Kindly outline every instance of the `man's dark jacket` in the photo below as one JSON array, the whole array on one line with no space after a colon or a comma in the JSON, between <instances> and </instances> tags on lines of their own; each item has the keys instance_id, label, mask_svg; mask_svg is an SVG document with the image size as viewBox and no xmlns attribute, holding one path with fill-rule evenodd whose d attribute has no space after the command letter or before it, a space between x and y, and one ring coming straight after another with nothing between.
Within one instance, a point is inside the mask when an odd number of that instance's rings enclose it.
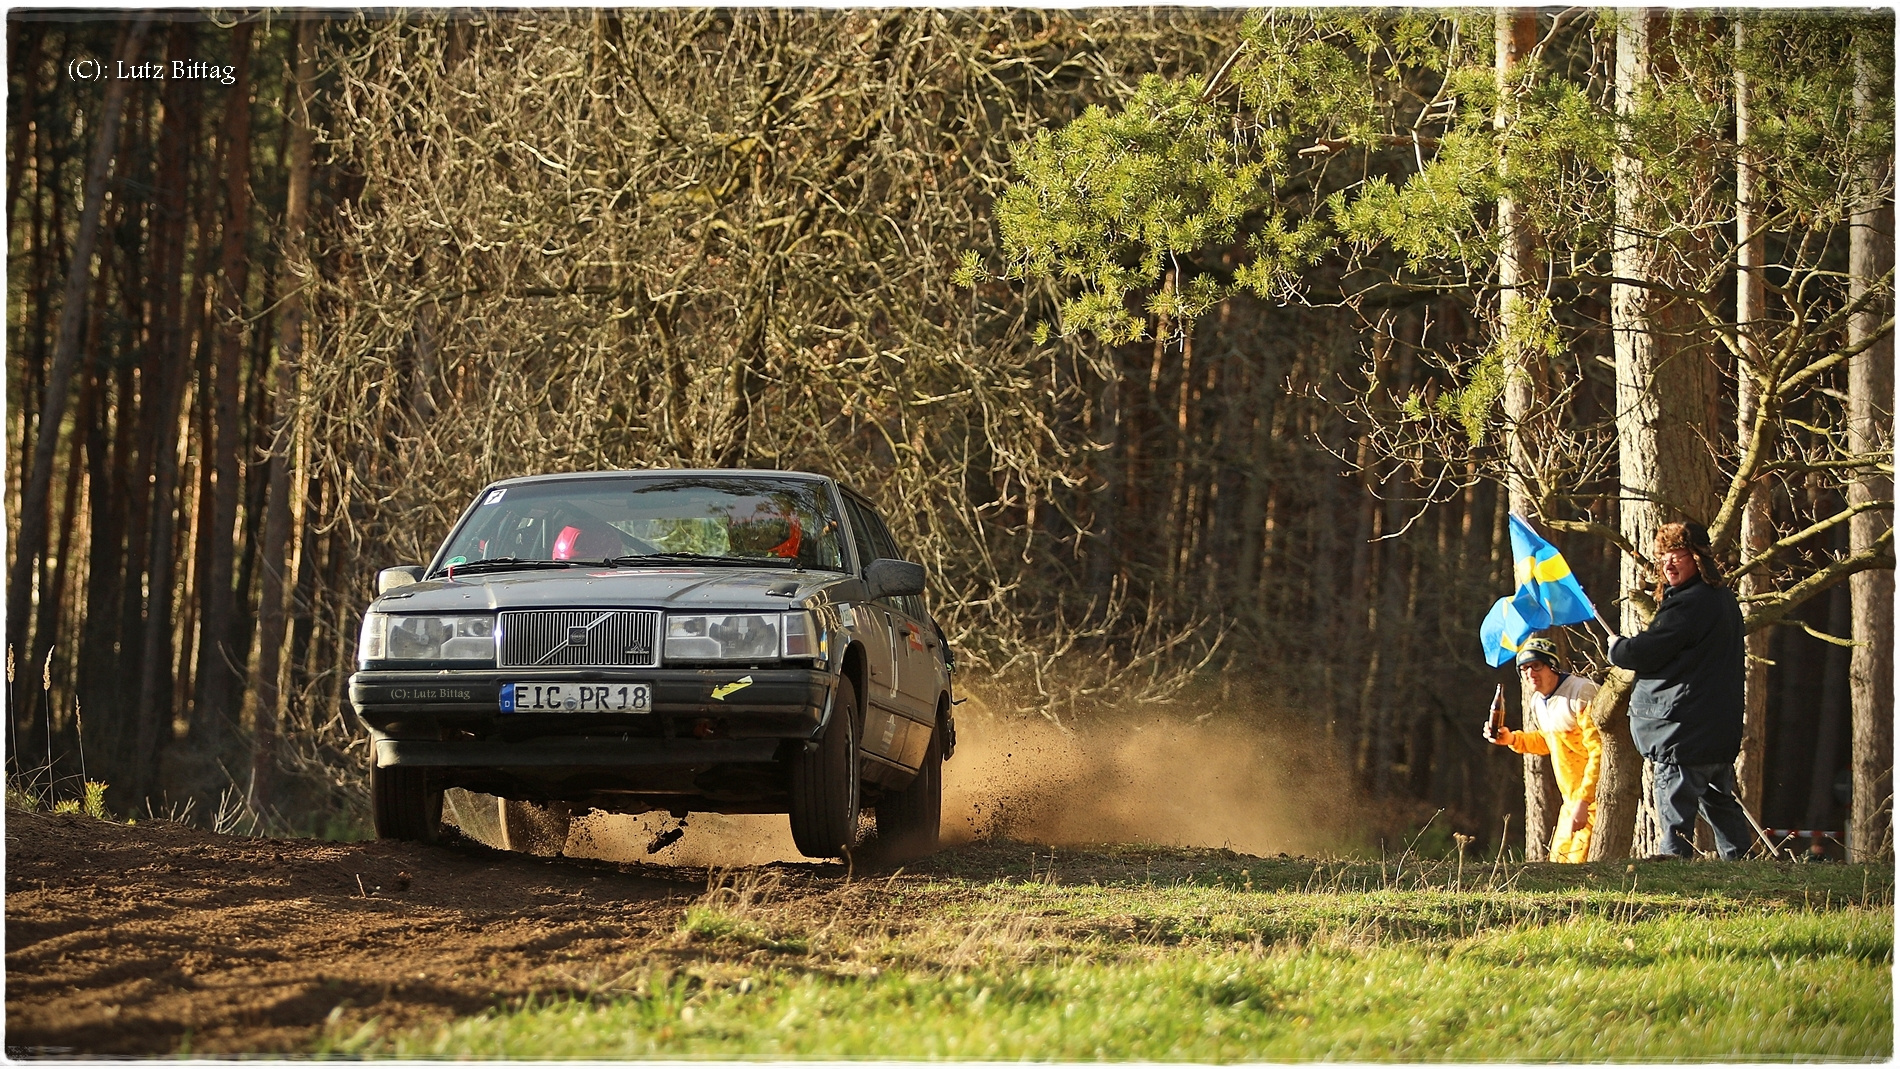
<instances>
[{"instance_id":1,"label":"man's dark jacket","mask_svg":"<svg viewBox=\"0 0 1900 1069\"><path fill-rule=\"evenodd\" d=\"M1733 761L1739 752L1743 729L1745 659L1743 618L1734 594L1693 577L1683 585L1669 588L1648 629L1616 643L1610 652L1611 662L1636 674L1629 707L1632 736L1639 750L1650 760L1679 765L1704 765Z\"/></svg>"}]
</instances>

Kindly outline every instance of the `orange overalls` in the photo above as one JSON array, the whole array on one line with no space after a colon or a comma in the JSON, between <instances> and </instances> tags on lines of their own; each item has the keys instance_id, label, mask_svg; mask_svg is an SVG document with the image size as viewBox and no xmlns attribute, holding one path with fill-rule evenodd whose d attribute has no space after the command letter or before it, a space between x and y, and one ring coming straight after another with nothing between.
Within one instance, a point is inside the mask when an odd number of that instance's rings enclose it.
<instances>
[{"instance_id":1,"label":"orange overalls","mask_svg":"<svg viewBox=\"0 0 1900 1069\"><path fill-rule=\"evenodd\" d=\"M1549 861L1577 863L1586 861L1595 817L1595 800L1602 759L1602 746L1599 729L1587 710L1599 687L1582 675L1565 675L1551 695L1534 698L1534 717L1539 730L1513 732L1510 747L1516 752L1549 756L1564 803L1560 811L1550 849ZM1568 830L1574 814L1580 806L1590 812L1587 822L1574 834Z\"/></svg>"}]
</instances>

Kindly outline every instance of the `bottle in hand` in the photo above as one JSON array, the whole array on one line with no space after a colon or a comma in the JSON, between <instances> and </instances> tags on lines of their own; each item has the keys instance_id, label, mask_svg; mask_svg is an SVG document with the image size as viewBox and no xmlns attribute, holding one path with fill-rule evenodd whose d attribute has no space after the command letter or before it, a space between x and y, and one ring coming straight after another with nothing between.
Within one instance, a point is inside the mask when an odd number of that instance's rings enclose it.
<instances>
[{"instance_id":1,"label":"bottle in hand","mask_svg":"<svg viewBox=\"0 0 1900 1069\"><path fill-rule=\"evenodd\" d=\"M1484 736L1487 741L1495 741L1504 725L1505 713L1506 709L1503 688L1500 683L1496 690L1489 717L1484 730Z\"/></svg>"}]
</instances>

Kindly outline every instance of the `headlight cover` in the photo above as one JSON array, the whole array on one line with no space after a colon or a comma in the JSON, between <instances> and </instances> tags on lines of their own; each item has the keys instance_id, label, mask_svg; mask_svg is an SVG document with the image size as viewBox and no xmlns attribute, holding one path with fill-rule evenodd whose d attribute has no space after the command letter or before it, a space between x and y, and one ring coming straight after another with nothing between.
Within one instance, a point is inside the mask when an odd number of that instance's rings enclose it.
<instances>
[{"instance_id":1,"label":"headlight cover","mask_svg":"<svg viewBox=\"0 0 1900 1069\"><path fill-rule=\"evenodd\" d=\"M373 661L455 661L495 663L494 617L485 615L398 615L371 612L366 614L359 642L359 661L364 664Z\"/></svg>"},{"instance_id":2,"label":"headlight cover","mask_svg":"<svg viewBox=\"0 0 1900 1069\"><path fill-rule=\"evenodd\" d=\"M787 658L802 659L822 657L821 638L810 612L668 615L663 655L666 661L750 661Z\"/></svg>"}]
</instances>

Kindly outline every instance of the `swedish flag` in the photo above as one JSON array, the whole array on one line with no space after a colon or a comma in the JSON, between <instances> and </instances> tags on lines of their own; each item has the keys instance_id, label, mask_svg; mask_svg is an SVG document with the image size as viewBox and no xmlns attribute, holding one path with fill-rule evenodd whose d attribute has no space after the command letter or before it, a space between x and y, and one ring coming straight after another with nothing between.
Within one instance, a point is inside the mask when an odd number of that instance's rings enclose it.
<instances>
[{"instance_id":1,"label":"swedish flag","mask_svg":"<svg viewBox=\"0 0 1900 1069\"><path fill-rule=\"evenodd\" d=\"M1527 639L1535 632L1549 626L1548 614L1534 601L1514 595L1499 598L1481 625L1481 637L1488 662L1494 667L1500 667L1510 662Z\"/></svg>"},{"instance_id":2,"label":"swedish flag","mask_svg":"<svg viewBox=\"0 0 1900 1069\"><path fill-rule=\"evenodd\" d=\"M1577 624L1597 617L1597 612L1559 551L1541 537L1521 518L1513 514L1510 518L1511 533L1519 598L1529 597L1541 605L1549 616L1549 626Z\"/></svg>"},{"instance_id":3,"label":"swedish flag","mask_svg":"<svg viewBox=\"0 0 1900 1069\"><path fill-rule=\"evenodd\" d=\"M1530 635L1547 627L1580 623L1596 617L1597 612L1560 553L1514 513L1509 518L1517 591L1495 603L1480 629L1487 660L1493 667L1507 664Z\"/></svg>"}]
</instances>

